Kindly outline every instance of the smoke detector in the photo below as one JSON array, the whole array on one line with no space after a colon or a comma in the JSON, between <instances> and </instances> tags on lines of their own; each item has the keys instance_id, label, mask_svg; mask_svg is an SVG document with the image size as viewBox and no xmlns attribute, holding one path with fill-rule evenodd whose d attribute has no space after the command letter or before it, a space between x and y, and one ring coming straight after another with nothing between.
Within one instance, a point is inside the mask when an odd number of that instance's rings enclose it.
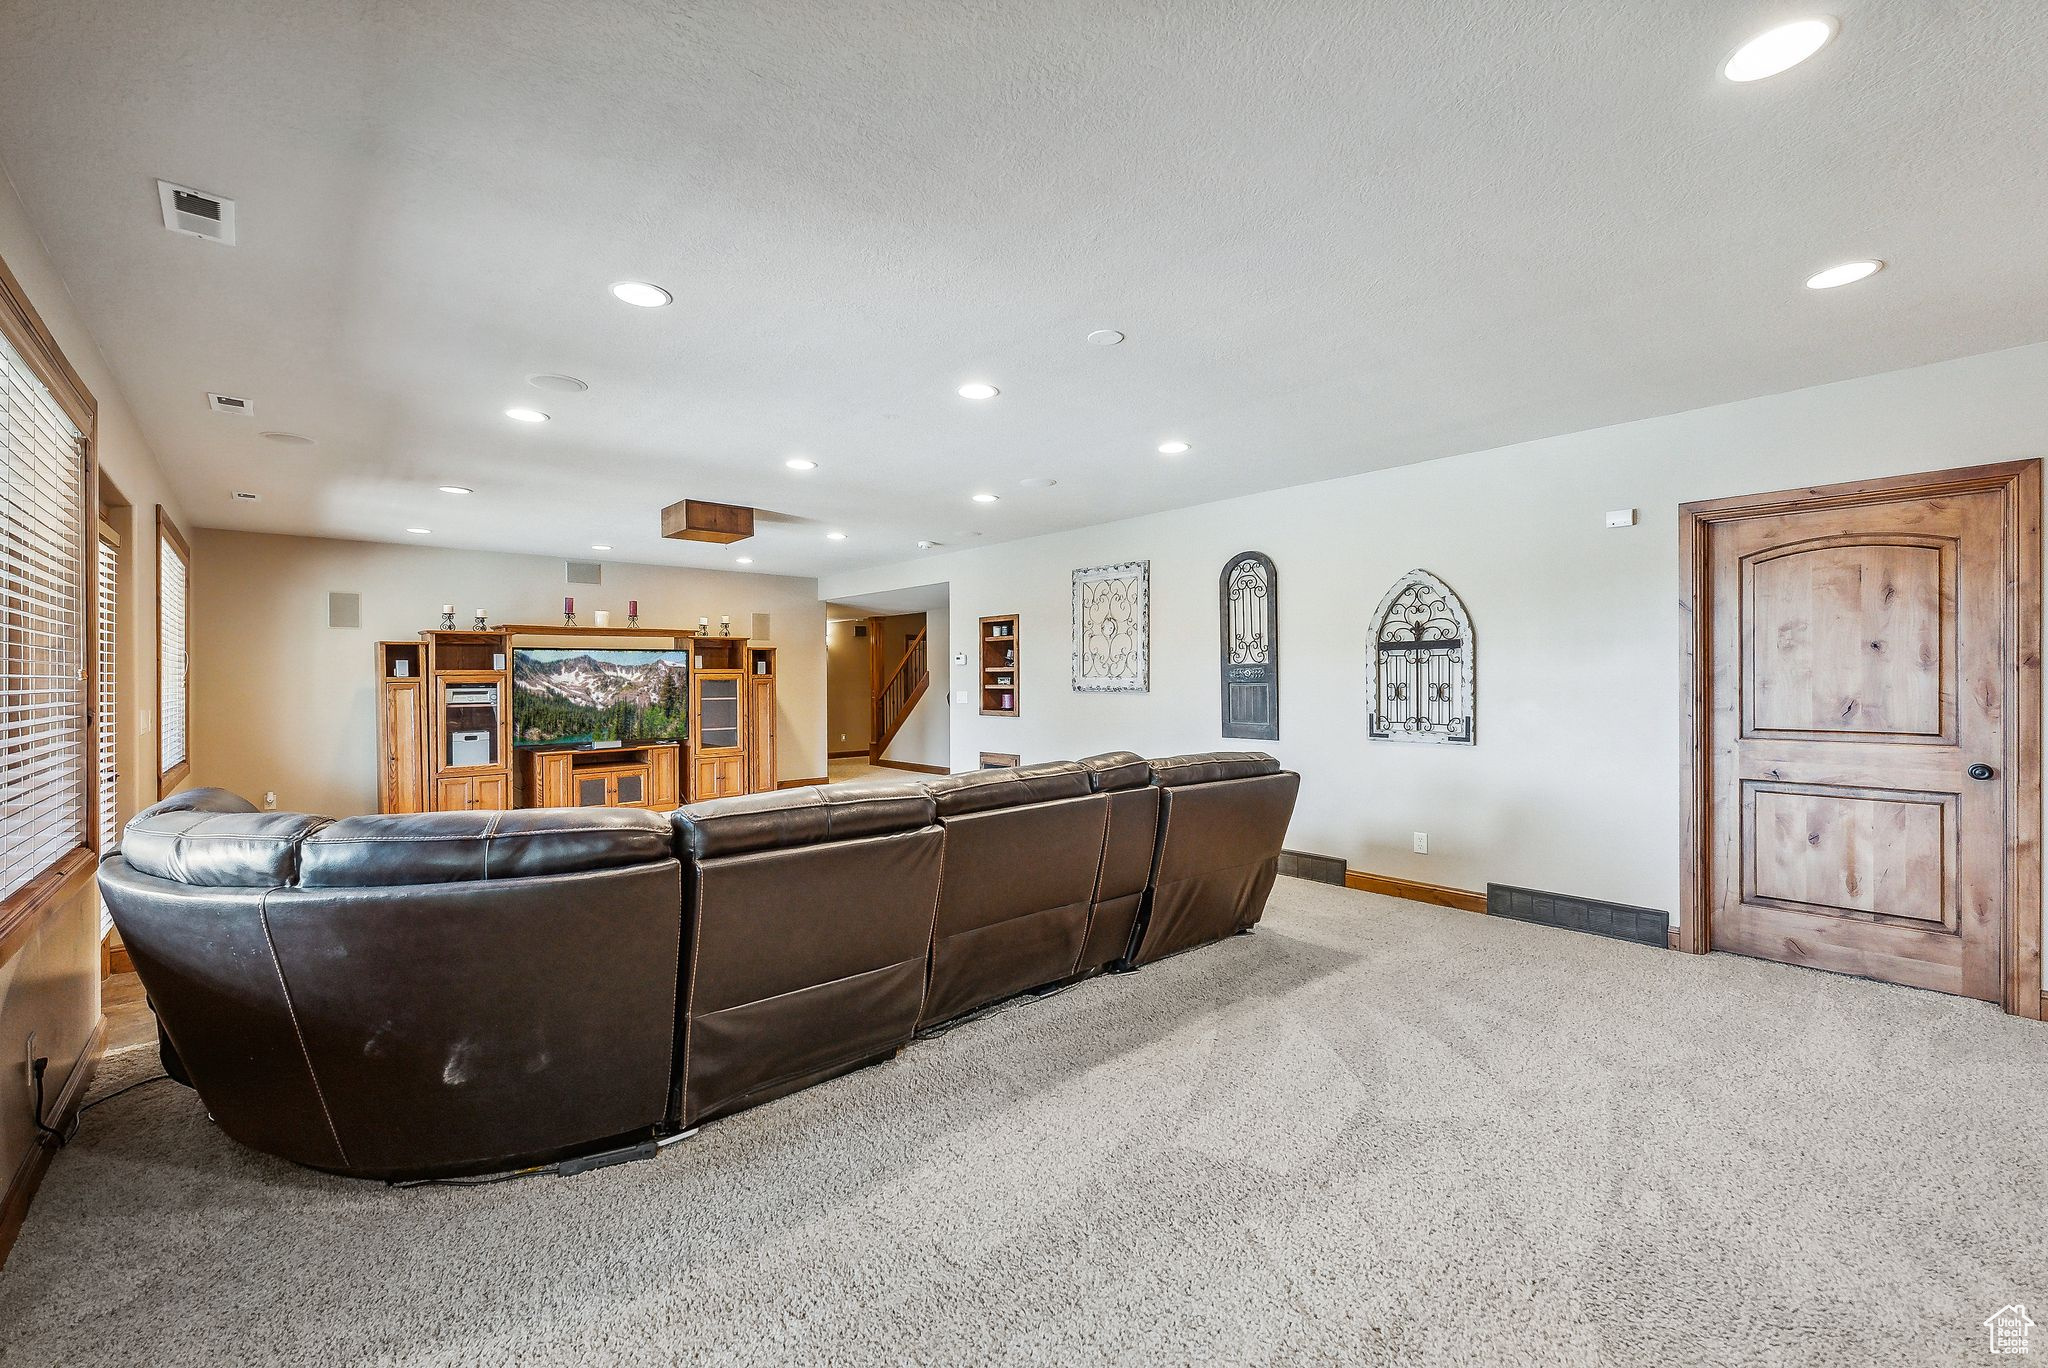
<instances>
[{"instance_id":1,"label":"smoke detector","mask_svg":"<svg viewBox=\"0 0 2048 1368\"><path fill-rule=\"evenodd\" d=\"M249 415L253 413L253 402L248 399L219 393L209 392L207 396L209 407L215 413L235 415Z\"/></svg>"},{"instance_id":2,"label":"smoke detector","mask_svg":"<svg viewBox=\"0 0 2048 1368\"><path fill-rule=\"evenodd\" d=\"M232 246L236 243L235 202L220 196L158 180L158 185L163 221L167 230Z\"/></svg>"}]
</instances>

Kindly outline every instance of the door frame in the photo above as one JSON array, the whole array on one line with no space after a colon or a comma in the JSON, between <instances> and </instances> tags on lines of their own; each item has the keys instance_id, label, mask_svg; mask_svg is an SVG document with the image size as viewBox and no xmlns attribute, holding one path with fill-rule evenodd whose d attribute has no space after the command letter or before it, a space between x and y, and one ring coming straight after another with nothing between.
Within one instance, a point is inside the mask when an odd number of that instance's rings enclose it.
<instances>
[{"instance_id":1,"label":"door frame","mask_svg":"<svg viewBox=\"0 0 2048 1368\"><path fill-rule=\"evenodd\" d=\"M1680 609L1685 621L1681 675L1680 920L1673 948L1694 955L1711 949L1710 830L1712 776L1703 758L1710 754L1714 665L1707 636L1711 614L1703 610L1710 581L1709 532L1717 524L1785 514L1895 502L1902 499L1996 491L2003 497L2007 719L2003 765L2008 782L2001 972L2003 1009L2012 1015L2041 1020L2048 1001L2041 978L2042 952L2042 462L2036 459L1686 503L1680 506Z\"/></svg>"}]
</instances>

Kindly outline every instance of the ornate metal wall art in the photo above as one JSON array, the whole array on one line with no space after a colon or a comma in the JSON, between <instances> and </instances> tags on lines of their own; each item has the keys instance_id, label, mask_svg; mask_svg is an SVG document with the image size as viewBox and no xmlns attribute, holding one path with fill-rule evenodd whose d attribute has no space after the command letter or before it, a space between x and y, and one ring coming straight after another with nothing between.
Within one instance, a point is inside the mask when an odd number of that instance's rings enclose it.
<instances>
[{"instance_id":1,"label":"ornate metal wall art","mask_svg":"<svg viewBox=\"0 0 2048 1368\"><path fill-rule=\"evenodd\" d=\"M1402 577L1382 600L1374 617L1370 672L1371 707L1368 734L1373 739L1460 744L1474 744L1474 632L1463 604L1449 587L1432 574L1416 568Z\"/></svg>"},{"instance_id":2,"label":"ornate metal wall art","mask_svg":"<svg viewBox=\"0 0 2048 1368\"><path fill-rule=\"evenodd\" d=\"M1249 551L1233 557L1224 568L1219 579L1219 595L1222 734L1227 739L1278 740L1278 650L1277 569L1269 556Z\"/></svg>"},{"instance_id":3,"label":"ornate metal wall art","mask_svg":"<svg viewBox=\"0 0 2048 1368\"><path fill-rule=\"evenodd\" d=\"M1076 692L1146 692L1149 688L1149 562L1139 561L1073 571L1072 580L1073 641L1072 686Z\"/></svg>"}]
</instances>

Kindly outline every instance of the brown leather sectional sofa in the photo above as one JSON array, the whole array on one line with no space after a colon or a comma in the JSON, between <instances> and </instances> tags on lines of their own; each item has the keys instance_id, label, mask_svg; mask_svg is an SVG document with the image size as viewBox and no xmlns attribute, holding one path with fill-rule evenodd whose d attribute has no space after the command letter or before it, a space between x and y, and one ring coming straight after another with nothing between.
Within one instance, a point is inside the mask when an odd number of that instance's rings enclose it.
<instances>
[{"instance_id":1,"label":"brown leather sectional sofa","mask_svg":"<svg viewBox=\"0 0 2048 1368\"><path fill-rule=\"evenodd\" d=\"M674 1133L892 1055L923 1032L1020 993L1150 961L1251 928L1263 912L1299 781L1267 755L1202 755L1150 761L1121 754L905 783L796 789L687 806L668 819L633 809L554 809L333 819L262 811L219 789L183 793L137 816L100 872L102 890L160 1020L167 1069L193 1086L224 1131L251 1147L316 1168L375 1179L451 1176L533 1165Z\"/></svg>"}]
</instances>

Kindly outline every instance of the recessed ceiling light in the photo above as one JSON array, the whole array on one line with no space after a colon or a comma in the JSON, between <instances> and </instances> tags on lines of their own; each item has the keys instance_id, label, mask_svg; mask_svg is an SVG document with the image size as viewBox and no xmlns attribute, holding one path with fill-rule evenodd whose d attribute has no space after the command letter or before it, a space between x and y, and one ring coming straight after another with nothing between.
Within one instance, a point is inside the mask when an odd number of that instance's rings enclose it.
<instances>
[{"instance_id":1,"label":"recessed ceiling light","mask_svg":"<svg viewBox=\"0 0 2048 1368\"><path fill-rule=\"evenodd\" d=\"M737 564L746 565L753 564L752 557L741 556L735 558Z\"/></svg>"},{"instance_id":2,"label":"recessed ceiling light","mask_svg":"<svg viewBox=\"0 0 2048 1368\"><path fill-rule=\"evenodd\" d=\"M588 383L575 377L557 373L545 373L527 376L530 385L547 391L561 393L578 393L587 391L589 387Z\"/></svg>"},{"instance_id":3,"label":"recessed ceiling light","mask_svg":"<svg viewBox=\"0 0 2048 1368\"><path fill-rule=\"evenodd\" d=\"M505 410L506 416L520 422L537 424L549 420L550 415L533 409L515 407Z\"/></svg>"},{"instance_id":4,"label":"recessed ceiling light","mask_svg":"<svg viewBox=\"0 0 2048 1368\"><path fill-rule=\"evenodd\" d=\"M987 504L998 501L999 497L992 493L983 492L972 495L973 501L978 503Z\"/></svg>"},{"instance_id":5,"label":"recessed ceiling light","mask_svg":"<svg viewBox=\"0 0 2048 1368\"><path fill-rule=\"evenodd\" d=\"M1876 260L1860 260L1841 264L1816 273L1805 281L1806 288L1817 290L1835 288L1865 279L1883 269L1884 262Z\"/></svg>"},{"instance_id":6,"label":"recessed ceiling light","mask_svg":"<svg viewBox=\"0 0 2048 1368\"><path fill-rule=\"evenodd\" d=\"M405 529L409 534L416 535L430 535L430 529L419 527L410 527Z\"/></svg>"},{"instance_id":7,"label":"recessed ceiling light","mask_svg":"<svg viewBox=\"0 0 2048 1368\"><path fill-rule=\"evenodd\" d=\"M259 499L259 495L253 492L247 491L235 491L232 495L233 499L240 501L254 502Z\"/></svg>"},{"instance_id":8,"label":"recessed ceiling light","mask_svg":"<svg viewBox=\"0 0 2048 1368\"><path fill-rule=\"evenodd\" d=\"M1190 449L1189 444L1183 441L1174 440L1160 444L1157 449L1160 454L1171 455L1183 454Z\"/></svg>"},{"instance_id":9,"label":"recessed ceiling light","mask_svg":"<svg viewBox=\"0 0 2048 1368\"><path fill-rule=\"evenodd\" d=\"M627 280L615 283L611 288L611 292L622 301L635 306L647 308L661 307L672 303L673 296L666 290L651 283Z\"/></svg>"},{"instance_id":10,"label":"recessed ceiling light","mask_svg":"<svg viewBox=\"0 0 2048 1368\"><path fill-rule=\"evenodd\" d=\"M1812 57L1835 37L1840 23L1831 15L1795 21L1772 29L1744 43L1724 64L1723 75L1732 82L1746 83L1774 76Z\"/></svg>"},{"instance_id":11,"label":"recessed ceiling light","mask_svg":"<svg viewBox=\"0 0 2048 1368\"><path fill-rule=\"evenodd\" d=\"M594 551L609 551L614 548L608 544L593 544L590 548Z\"/></svg>"},{"instance_id":12,"label":"recessed ceiling light","mask_svg":"<svg viewBox=\"0 0 2048 1368\"><path fill-rule=\"evenodd\" d=\"M315 444L314 439L300 434L273 430L260 433L263 438L280 444L300 446Z\"/></svg>"},{"instance_id":13,"label":"recessed ceiling light","mask_svg":"<svg viewBox=\"0 0 2048 1368\"><path fill-rule=\"evenodd\" d=\"M839 531L831 531L826 534L827 540L840 541L845 540L846 534Z\"/></svg>"},{"instance_id":14,"label":"recessed ceiling light","mask_svg":"<svg viewBox=\"0 0 2048 1368\"><path fill-rule=\"evenodd\" d=\"M802 457L792 457L785 461L786 468L798 471L808 471L815 470L818 465L817 461Z\"/></svg>"},{"instance_id":15,"label":"recessed ceiling light","mask_svg":"<svg viewBox=\"0 0 2048 1368\"><path fill-rule=\"evenodd\" d=\"M1111 329L1099 329L1086 334L1086 341L1092 344L1102 346L1114 346L1125 340L1125 334L1119 331Z\"/></svg>"},{"instance_id":16,"label":"recessed ceiling light","mask_svg":"<svg viewBox=\"0 0 2048 1368\"><path fill-rule=\"evenodd\" d=\"M1057 480L1049 477L1029 477L1019 480L1020 487L1039 489L1050 488L1057 485Z\"/></svg>"},{"instance_id":17,"label":"recessed ceiling light","mask_svg":"<svg viewBox=\"0 0 2048 1368\"><path fill-rule=\"evenodd\" d=\"M473 488L457 485L440 485L438 491L452 495L468 495L474 492Z\"/></svg>"},{"instance_id":18,"label":"recessed ceiling light","mask_svg":"<svg viewBox=\"0 0 2048 1368\"><path fill-rule=\"evenodd\" d=\"M982 382L970 382L959 387L957 392L962 397L975 400L985 400L995 397L999 392L995 386Z\"/></svg>"}]
</instances>

